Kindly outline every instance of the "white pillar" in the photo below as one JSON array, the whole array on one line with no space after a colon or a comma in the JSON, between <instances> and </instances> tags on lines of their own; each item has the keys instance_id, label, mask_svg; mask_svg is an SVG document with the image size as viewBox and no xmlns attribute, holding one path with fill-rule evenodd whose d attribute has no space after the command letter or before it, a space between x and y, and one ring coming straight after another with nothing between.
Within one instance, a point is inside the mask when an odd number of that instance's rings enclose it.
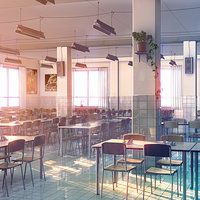
<instances>
[{"instance_id":1,"label":"white pillar","mask_svg":"<svg viewBox=\"0 0 200 200\"><path fill-rule=\"evenodd\" d=\"M57 114L59 116L71 116L72 114L72 73L71 54L71 49L68 47L57 47L57 61L64 61L65 63L65 71L64 76L58 76L57 79L57 96L56 100Z\"/></svg>"},{"instance_id":2,"label":"white pillar","mask_svg":"<svg viewBox=\"0 0 200 200\"><path fill-rule=\"evenodd\" d=\"M155 55L155 65L153 66L147 61L147 57L145 54L140 56L140 62L139 57L136 53L136 43L133 38L133 85L133 119L133 131L141 132L146 134L149 133L149 128L154 128L158 126L157 121L157 111L160 105L160 65L160 48L157 49ZM154 42L160 46L161 22L161 4L160 0L132 0L132 32L139 32L144 31L148 35L152 35ZM155 96L156 93L159 96Z\"/></svg>"},{"instance_id":3,"label":"white pillar","mask_svg":"<svg viewBox=\"0 0 200 200\"><path fill-rule=\"evenodd\" d=\"M197 102L198 92L197 94L198 88L198 83L197 76L198 78L197 61L197 45L196 41L184 41L183 44L183 56L182 79L182 88L184 88L183 91L183 96L186 97L186 102L182 102L186 105L183 109L185 109L186 113L189 108L191 113L192 111L194 119L195 118L197 118ZM193 64L189 65L186 66L185 59L186 58L188 58L193 60ZM187 97L189 97L190 99L190 104L187 104L188 100L187 102ZM191 104L195 105L194 106L194 110L191 111ZM194 97L192 103L191 101L191 97ZM185 99L184 97L183 101Z\"/></svg>"}]
</instances>

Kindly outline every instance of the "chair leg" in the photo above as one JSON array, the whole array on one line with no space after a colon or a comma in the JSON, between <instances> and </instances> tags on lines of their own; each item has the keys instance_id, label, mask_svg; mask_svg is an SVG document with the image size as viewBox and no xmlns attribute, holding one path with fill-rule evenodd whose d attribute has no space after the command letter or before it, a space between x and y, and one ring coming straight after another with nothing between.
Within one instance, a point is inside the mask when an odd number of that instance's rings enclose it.
<instances>
[{"instance_id":1,"label":"chair leg","mask_svg":"<svg viewBox=\"0 0 200 200\"><path fill-rule=\"evenodd\" d=\"M173 199L173 176L175 175L172 175L172 182L171 187L172 185L171 192L171 200Z\"/></svg>"},{"instance_id":2,"label":"chair leg","mask_svg":"<svg viewBox=\"0 0 200 200\"><path fill-rule=\"evenodd\" d=\"M10 168L11 178L11 186L13 182L14 169L15 168L11 169Z\"/></svg>"},{"instance_id":3,"label":"chair leg","mask_svg":"<svg viewBox=\"0 0 200 200\"><path fill-rule=\"evenodd\" d=\"M25 185L23 173L22 164L20 166L22 179L23 185L24 191L25 189Z\"/></svg>"},{"instance_id":4,"label":"chair leg","mask_svg":"<svg viewBox=\"0 0 200 200\"><path fill-rule=\"evenodd\" d=\"M101 197L102 199L103 191L103 187L104 175L104 171L103 169L102 174L101 187Z\"/></svg>"},{"instance_id":5,"label":"chair leg","mask_svg":"<svg viewBox=\"0 0 200 200\"><path fill-rule=\"evenodd\" d=\"M136 188L138 194L138 180L137 171L137 167L136 170Z\"/></svg>"},{"instance_id":6,"label":"chair leg","mask_svg":"<svg viewBox=\"0 0 200 200\"><path fill-rule=\"evenodd\" d=\"M24 180L26 175L27 162L25 163L24 176Z\"/></svg>"},{"instance_id":7,"label":"chair leg","mask_svg":"<svg viewBox=\"0 0 200 200\"><path fill-rule=\"evenodd\" d=\"M114 172L112 172L112 179L113 191L114 189Z\"/></svg>"},{"instance_id":8,"label":"chair leg","mask_svg":"<svg viewBox=\"0 0 200 200\"><path fill-rule=\"evenodd\" d=\"M4 173L4 177L3 177L6 190L7 197L9 197L8 189L7 185L7 181L6 177L7 175L7 171L5 169Z\"/></svg>"},{"instance_id":9,"label":"chair leg","mask_svg":"<svg viewBox=\"0 0 200 200\"><path fill-rule=\"evenodd\" d=\"M46 181L46 177L45 172L43 160L42 161L42 169L45 182Z\"/></svg>"},{"instance_id":10,"label":"chair leg","mask_svg":"<svg viewBox=\"0 0 200 200\"><path fill-rule=\"evenodd\" d=\"M129 171L127 174L127 184L126 188L127 186L126 191L126 200L128 200L128 190L129 178Z\"/></svg>"},{"instance_id":11,"label":"chair leg","mask_svg":"<svg viewBox=\"0 0 200 200\"><path fill-rule=\"evenodd\" d=\"M143 200L144 200L145 194L145 187L146 177L146 173L144 173L144 177L143 186Z\"/></svg>"},{"instance_id":12,"label":"chair leg","mask_svg":"<svg viewBox=\"0 0 200 200\"><path fill-rule=\"evenodd\" d=\"M30 171L31 175L31 179L33 187L34 187L34 185L33 174L32 169L31 162L29 162Z\"/></svg>"},{"instance_id":13,"label":"chair leg","mask_svg":"<svg viewBox=\"0 0 200 200\"><path fill-rule=\"evenodd\" d=\"M152 175L150 175L151 183L151 195L153 193L152 188Z\"/></svg>"},{"instance_id":14,"label":"chair leg","mask_svg":"<svg viewBox=\"0 0 200 200\"><path fill-rule=\"evenodd\" d=\"M179 196L179 186L178 185L179 181L178 170L177 173L177 196Z\"/></svg>"}]
</instances>

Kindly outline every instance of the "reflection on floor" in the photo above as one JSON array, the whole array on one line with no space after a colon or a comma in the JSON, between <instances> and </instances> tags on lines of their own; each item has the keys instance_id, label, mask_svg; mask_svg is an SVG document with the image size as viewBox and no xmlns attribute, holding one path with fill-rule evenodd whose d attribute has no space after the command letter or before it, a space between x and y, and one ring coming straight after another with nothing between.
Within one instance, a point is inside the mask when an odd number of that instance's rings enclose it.
<instances>
[{"instance_id":1,"label":"reflection on floor","mask_svg":"<svg viewBox=\"0 0 200 200\"><path fill-rule=\"evenodd\" d=\"M33 164L35 185L34 187L32 186L30 172L27 168L26 185L26 190L23 190L21 178L20 171L16 170L14 176L14 182L12 186L10 184L10 175L8 172L8 181L9 191L10 197L6 197L5 190L0 189L0 199L3 200L90 200L94 200L101 199L101 197L95 194L95 159L94 155L90 160L85 156L73 156L67 155L61 158L57 154L57 150L50 148L46 149L45 162L46 176L47 180L45 181L39 179L39 165L37 161ZM125 195L126 180L124 181L119 177L118 187L113 192L111 181L111 175L108 171L106 173L104 188L103 200L120 200L124 199ZM163 179L161 184L158 180L157 183L157 188L153 190L153 194L150 194L150 182L147 178L145 197L145 199L151 200L160 199L165 200L170 199L170 195L171 189L168 179ZM129 199L142 199L142 187L137 194L135 183L135 176L131 174L129 189ZM194 194L193 190L187 189L187 200L193 199ZM174 199L180 200L182 197L181 193L177 198L176 191L176 183L174 186ZM1 172L0 181L3 177ZM190 181L189 176L186 180Z\"/></svg>"}]
</instances>

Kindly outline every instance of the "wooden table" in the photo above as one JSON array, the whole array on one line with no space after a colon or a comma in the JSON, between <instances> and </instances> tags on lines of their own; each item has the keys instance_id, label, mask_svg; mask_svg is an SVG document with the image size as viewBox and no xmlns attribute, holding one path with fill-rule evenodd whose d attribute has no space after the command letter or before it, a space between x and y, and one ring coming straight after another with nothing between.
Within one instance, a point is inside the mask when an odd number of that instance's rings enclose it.
<instances>
[{"instance_id":1,"label":"wooden table","mask_svg":"<svg viewBox=\"0 0 200 200\"><path fill-rule=\"evenodd\" d=\"M33 142L33 141L35 137L36 136L5 136L7 135L3 136L7 139L4 141L0 141L0 148L4 148L6 149L8 145L8 143L13 141L16 140L20 139L24 139L26 143ZM40 158L40 178L41 180L43 176L42 175L42 161ZM42 157L42 152L40 148L40 157Z\"/></svg>"},{"instance_id":2,"label":"wooden table","mask_svg":"<svg viewBox=\"0 0 200 200\"><path fill-rule=\"evenodd\" d=\"M76 129L83 130L88 130L88 154L90 158L91 154L91 134L92 130L101 126L102 122L92 122L87 125L84 125L81 123L73 125L69 125L61 126L57 127L59 128L59 136L60 142L59 151L59 155L63 156L63 150L62 152L63 146L63 130L68 130L73 129L78 130Z\"/></svg>"},{"instance_id":3,"label":"wooden table","mask_svg":"<svg viewBox=\"0 0 200 200\"><path fill-rule=\"evenodd\" d=\"M187 152L190 152L193 147L194 147L196 143L192 142L177 142L175 146L171 146L171 151L180 152L182 152L183 168L183 200L186 200L186 173L187 165L186 158ZM96 193L98 196L99 192L99 177L100 159L100 151L102 143L99 143L91 147L96 149ZM133 144L130 144L126 145L126 148L129 149L139 150L143 150L145 144L160 143L162 142L143 141L134 141ZM117 139L112 139L104 142L112 142L119 143L123 142L123 140Z\"/></svg>"}]
</instances>

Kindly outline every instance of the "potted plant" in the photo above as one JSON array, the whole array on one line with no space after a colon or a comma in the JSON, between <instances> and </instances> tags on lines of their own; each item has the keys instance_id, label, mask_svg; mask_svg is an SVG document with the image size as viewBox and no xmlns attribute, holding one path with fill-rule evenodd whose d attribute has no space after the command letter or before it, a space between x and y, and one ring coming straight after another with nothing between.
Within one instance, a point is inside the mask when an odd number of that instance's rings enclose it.
<instances>
[{"instance_id":1,"label":"potted plant","mask_svg":"<svg viewBox=\"0 0 200 200\"><path fill-rule=\"evenodd\" d=\"M137 43L137 52L146 52L146 45L147 39L146 32L142 31L140 32L133 32L132 35L134 39Z\"/></svg>"}]
</instances>

